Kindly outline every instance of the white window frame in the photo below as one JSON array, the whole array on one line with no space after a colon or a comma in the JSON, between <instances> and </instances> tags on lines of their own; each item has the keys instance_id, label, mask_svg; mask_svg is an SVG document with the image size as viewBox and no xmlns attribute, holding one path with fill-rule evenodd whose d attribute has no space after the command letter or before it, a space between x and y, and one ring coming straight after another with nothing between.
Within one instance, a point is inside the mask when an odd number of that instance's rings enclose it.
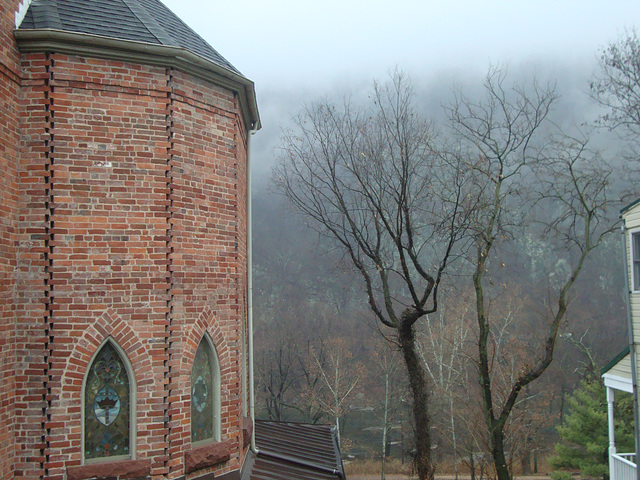
<instances>
[{"instance_id":1,"label":"white window frame","mask_svg":"<svg viewBox=\"0 0 640 480\"><path fill-rule=\"evenodd\" d=\"M205 332L194 353L194 357L192 365L192 372L190 376L189 392L191 402L192 400L192 383L193 365L195 362L195 353L199 349L202 342L206 342L206 346L209 348L213 362L212 368L213 388L214 390L213 395L214 399L212 403L213 413L213 437L193 442L193 435L190 432L190 438L193 446L196 446L208 443L221 441L221 379L219 358L216 347L209 334ZM190 431L193 425L190 417Z\"/></svg>"},{"instance_id":2,"label":"white window frame","mask_svg":"<svg viewBox=\"0 0 640 480\"><path fill-rule=\"evenodd\" d=\"M81 393L81 464L85 465L99 463L109 463L120 460L136 460L137 430L136 426L137 424L136 395L137 389L134 372L128 357L124 351L116 341L111 337L107 337L95 351L90 360L84 375ZM130 431L129 448L129 455L122 455L89 459L85 458L85 402L86 384L89 373L98 354L107 343L110 343L119 355L123 362L129 383L129 394L130 410L129 427Z\"/></svg>"},{"instance_id":3,"label":"white window frame","mask_svg":"<svg viewBox=\"0 0 640 480\"><path fill-rule=\"evenodd\" d=\"M629 284L632 292L640 292L640 228L635 228L629 231L629 249L628 253L630 262L629 269L630 280ZM635 248L634 241L638 242L637 249Z\"/></svg>"}]
</instances>

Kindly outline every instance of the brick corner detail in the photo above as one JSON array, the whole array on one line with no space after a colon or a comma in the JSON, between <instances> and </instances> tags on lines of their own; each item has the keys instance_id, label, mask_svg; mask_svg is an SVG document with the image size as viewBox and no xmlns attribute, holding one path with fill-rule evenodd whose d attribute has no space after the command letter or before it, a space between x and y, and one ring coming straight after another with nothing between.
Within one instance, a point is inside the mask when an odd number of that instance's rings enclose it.
<instances>
[{"instance_id":1,"label":"brick corner detail","mask_svg":"<svg viewBox=\"0 0 640 480\"><path fill-rule=\"evenodd\" d=\"M243 417L242 427L243 435L243 448L246 448L250 444L253 431L253 420L249 417Z\"/></svg>"}]
</instances>

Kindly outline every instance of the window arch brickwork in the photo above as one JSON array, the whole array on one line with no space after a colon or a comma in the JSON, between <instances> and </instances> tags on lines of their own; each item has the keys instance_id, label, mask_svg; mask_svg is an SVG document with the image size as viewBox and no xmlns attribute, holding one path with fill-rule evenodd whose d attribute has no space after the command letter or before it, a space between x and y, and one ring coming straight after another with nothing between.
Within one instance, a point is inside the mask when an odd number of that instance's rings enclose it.
<instances>
[{"instance_id":1,"label":"window arch brickwork","mask_svg":"<svg viewBox=\"0 0 640 480\"><path fill-rule=\"evenodd\" d=\"M81 439L84 430L83 413L78 400L84 397L83 387L86 375L92 361L107 339L118 345L126 357L130 365L135 383L132 387L132 396L137 400L132 406L135 411L138 429L147 429L153 420L148 414L151 407L145 400L151 395L147 390L154 382L151 360L146 344L141 341L129 324L125 321L112 309L108 308L84 331L67 358L64 374L61 380L62 394L55 404L62 403L61 408L71 402L76 402L77 407L70 411L70 417L66 426L75 438ZM76 469L86 462L80 447L82 443L72 442L67 449L76 466L68 469ZM139 458L150 446L144 442L139 445L130 445L132 458ZM133 391L142 388L142 392Z\"/></svg>"}]
</instances>

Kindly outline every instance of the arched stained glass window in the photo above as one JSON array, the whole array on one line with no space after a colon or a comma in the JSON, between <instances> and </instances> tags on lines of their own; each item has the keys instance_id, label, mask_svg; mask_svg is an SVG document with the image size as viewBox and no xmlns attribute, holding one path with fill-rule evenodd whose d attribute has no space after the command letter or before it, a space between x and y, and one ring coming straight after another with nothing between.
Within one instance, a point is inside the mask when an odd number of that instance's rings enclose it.
<instances>
[{"instance_id":1,"label":"arched stained glass window","mask_svg":"<svg viewBox=\"0 0 640 480\"><path fill-rule=\"evenodd\" d=\"M131 426L131 388L129 376L124 362L119 353L111 342L107 341L95 357L89 369L85 385L84 400L84 453L85 459L92 459L112 457L130 456Z\"/></svg>"},{"instance_id":2,"label":"arched stained glass window","mask_svg":"<svg viewBox=\"0 0 640 480\"><path fill-rule=\"evenodd\" d=\"M219 367L217 355L210 339L205 335L201 341L196 352L191 375L191 442L198 442L208 440L220 440L220 392Z\"/></svg>"}]
</instances>

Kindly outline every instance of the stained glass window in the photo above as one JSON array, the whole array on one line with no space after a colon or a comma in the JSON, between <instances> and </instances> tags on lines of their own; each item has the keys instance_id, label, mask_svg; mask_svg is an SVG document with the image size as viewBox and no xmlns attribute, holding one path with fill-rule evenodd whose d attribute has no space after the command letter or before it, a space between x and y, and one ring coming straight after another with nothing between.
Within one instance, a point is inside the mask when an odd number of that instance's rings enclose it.
<instances>
[{"instance_id":1,"label":"stained glass window","mask_svg":"<svg viewBox=\"0 0 640 480\"><path fill-rule=\"evenodd\" d=\"M84 425L85 431L84 442L86 459L122 456L130 454L130 384L127 372L122 359L117 351L111 343L107 342L98 353L90 367L85 386Z\"/></svg>"},{"instance_id":2,"label":"stained glass window","mask_svg":"<svg viewBox=\"0 0 640 480\"><path fill-rule=\"evenodd\" d=\"M218 426L219 378L217 357L209 340L205 336L200 343L195 355L191 377L191 441L195 442L212 439L218 440Z\"/></svg>"}]
</instances>

